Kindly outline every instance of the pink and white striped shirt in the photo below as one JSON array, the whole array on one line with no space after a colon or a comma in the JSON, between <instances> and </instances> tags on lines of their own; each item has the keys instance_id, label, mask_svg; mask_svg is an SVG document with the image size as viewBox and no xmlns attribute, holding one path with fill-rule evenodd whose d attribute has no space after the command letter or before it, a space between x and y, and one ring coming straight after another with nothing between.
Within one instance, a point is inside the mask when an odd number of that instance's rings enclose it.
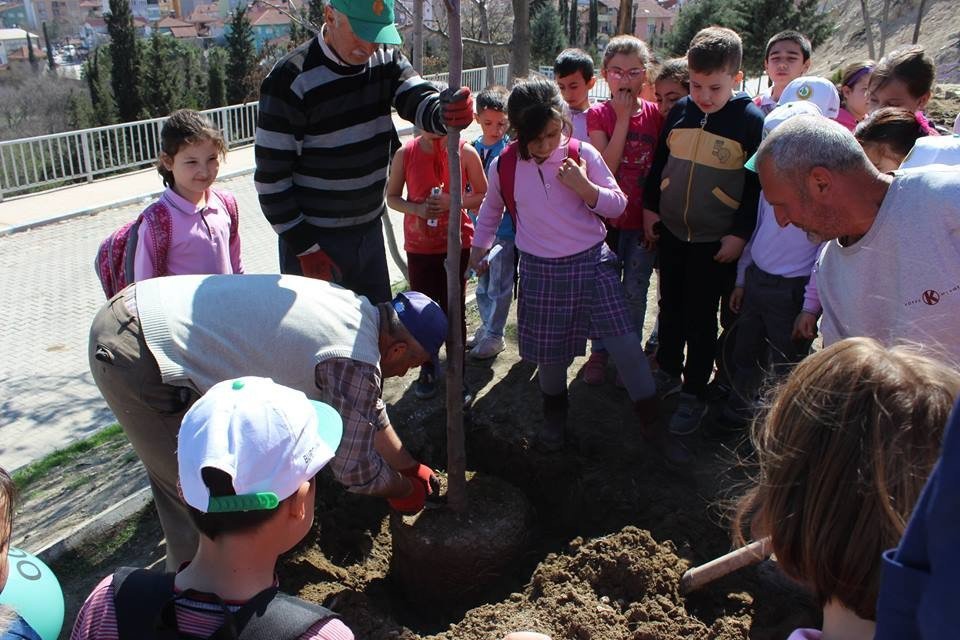
<instances>
[{"instance_id":1,"label":"pink and white striped shirt","mask_svg":"<svg viewBox=\"0 0 960 640\"><path fill-rule=\"evenodd\" d=\"M69 640L119 640L112 585L113 575L103 579L90 594L79 612ZM177 601L175 608L178 629L183 633L207 638L221 626L224 616L219 604L215 602L211 602L189 599L181 599ZM318 622L302 635L300 640L354 640L354 635L342 621L336 618L329 618ZM232 612L237 611L245 602L224 602Z\"/></svg>"}]
</instances>

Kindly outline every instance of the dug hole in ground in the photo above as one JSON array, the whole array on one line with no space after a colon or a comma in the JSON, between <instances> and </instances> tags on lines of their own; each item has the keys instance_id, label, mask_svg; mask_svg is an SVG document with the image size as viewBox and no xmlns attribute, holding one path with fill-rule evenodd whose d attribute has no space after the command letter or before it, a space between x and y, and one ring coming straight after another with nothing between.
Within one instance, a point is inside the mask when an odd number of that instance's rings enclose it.
<instances>
[{"instance_id":1,"label":"dug hole in ground","mask_svg":"<svg viewBox=\"0 0 960 640\"><path fill-rule=\"evenodd\" d=\"M315 527L300 545L280 559L278 570L282 590L336 609L359 639L497 640L511 630L532 630L549 634L555 639L590 639L747 638L783 640L794 627L819 625L819 612L810 598L768 562L738 572L685 597L678 592L683 571L729 551L728 508L746 484L750 447L735 438L724 443L693 437L698 462L688 473L670 472L640 436L625 391L615 386L612 366L605 385L591 388L575 377L585 358L578 358L570 369L570 427L577 441L558 454L543 455L530 446L543 414L533 365L518 360L515 317L507 327L507 350L493 360L477 363L467 359L466 380L479 393L465 423L472 506L462 517L432 509L420 517L458 520L430 530L429 543L391 531L408 519L389 514L385 501L347 493L324 471L318 483ZM111 535L64 555L53 566L64 586L68 607L63 639L87 593L105 575L120 565L147 566L162 558L161 532L151 505L138 517L124 523ZM421 402L411 392L416 370L404 378L388 380L383 393L393 422L413 456L442 471L446 464L446 416L442 388L435 399ZM423 597L438 589L448 588L450 598ZM468 310L468 322L475 327L477 317ZM652 330L652 311L644 335Z\"/></svg>"}]
</instances>

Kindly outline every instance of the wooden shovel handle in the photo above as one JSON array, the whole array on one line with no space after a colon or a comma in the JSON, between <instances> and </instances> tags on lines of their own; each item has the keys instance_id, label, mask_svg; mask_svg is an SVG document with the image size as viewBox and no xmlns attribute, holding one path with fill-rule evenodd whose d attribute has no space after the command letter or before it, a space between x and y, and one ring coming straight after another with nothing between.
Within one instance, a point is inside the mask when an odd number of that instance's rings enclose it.
<instances>
[{"instance_id":1,"label":"wooden shovel handle","mask_svg":"<svg viewBox=\"0 0 960 640\"><path fill-rule=\"evenodd\" d=\"M687 570L682 577L680 583L680 590L683 595L699 589L709 583L744 567L759 563L768 557L772 552L769 536L735 550L699 566Z\"/></svg>"}]
</instances>

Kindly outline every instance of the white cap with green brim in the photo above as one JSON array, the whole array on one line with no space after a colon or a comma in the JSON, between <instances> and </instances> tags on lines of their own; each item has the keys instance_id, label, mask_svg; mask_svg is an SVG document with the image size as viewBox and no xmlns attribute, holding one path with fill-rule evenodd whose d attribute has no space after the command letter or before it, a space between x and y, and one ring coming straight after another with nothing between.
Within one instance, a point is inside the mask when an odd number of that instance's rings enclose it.
<instances>
[{"instance_id":1,"label":"white cap with green brim","mask_svg":"<svg viewBox=\"0 0 960 640\"><path fill-rule=\"evenodd\" d=\"M807 115L822 116L822 112L818 106L811 102L789 102L791 103L782 104L773 109L764 119L763 132L763 137L765 137L778 126L790 118L801 115ZM757 173L756 160L757 154L755 153L744 163L744 168Z\"/></svg>"},{"instance_id":2,"label":"white cap with green brim","mask_svg":"<svg viewBox=\"0 0 960 640\"><path fill-rule=\"evenodd\" d=\"M268 378L245 377L218 383L208 390L184 416L179 434L177 450L180 486L185 502L199 511L207 513L272 509L312 478L333 458L342 437L342 420L336 411L326 404L308 399L304 393L278 384ZM236 496L212 496L202 476L203 468L216 468L230 476Z\"/></svg>"}]
</instances>

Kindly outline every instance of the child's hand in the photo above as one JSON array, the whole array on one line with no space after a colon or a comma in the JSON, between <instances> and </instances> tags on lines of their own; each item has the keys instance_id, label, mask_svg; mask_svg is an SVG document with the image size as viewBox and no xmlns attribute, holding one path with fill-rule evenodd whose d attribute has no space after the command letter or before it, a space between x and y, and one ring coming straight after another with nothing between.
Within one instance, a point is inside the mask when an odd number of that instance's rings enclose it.
<instances>
[{"instance_id":1,"label":"child's hand","mask_svg":"<svg viewBox=\"0 0 960 640\"><path fill-rule=\"evenodd\" d=\"M736 313L740 313L744 296L744 287L740 286L736 286L732 292L729 299L729 307L732 312Z\"/></svg>"},{"instance_id":2,"label":"child's hand","mask_svg":"<svg viewBox=\"0 0 960 640\"><path fill-rule=\"evenodd\" d=\"M450 194L446 193L441 193L438 195L432 195L427 198L426 203L426 217L431 218L435 218L448 213L450 209Z\"/></svg>"},{"instance_id":3,"label":"child's hand","mask_svg":"<svg viewBox=\"0 0 960 640\"><path fill-rule=\"evenodd\" d=\"M489 249L484 249L479 247L473 246L470 251L467 273L463 275L466 280L470 270L472 270L479 275L481 275L489 269L489 263L484 259L489 251Z\"/></svg>"},{"instance_id":4,"label":"child's hand","mask_svg":"<svg viewBox=\"0 0 960 640\"><path fill-rule=\"evenodd\" d=\"M791 336L792 340L813 340L817 334L817 320L816 315L807 311L801 311L797 316L795 320Z\"/></svg>"},{"instance_id":5,"label":"child's hand","mask_svg":"<svg viewBox=\"0 0 960 640\"><path fill-rule=\"evenodd\" d=\"M623 88L611 97L611 102L615 113L618 120L629 120L638 107L638 99L631 89Z\"/></svg>"},{"instance_id":6,"label":"child's hand","mask_svg":"<svg viewBox=\"0 0 960 640\"><path fill-rule=\"evenodd\" d=\"M720 239L721 245L720 249L714 256L714 260L721 263L730 263L738 260L746 243L745 239L732 235L727 235Z\"/></svg>"},{"instance_id":7,"label":"child's hand","mask_svg":"<svg viewBox=\"0 0 960 640\"><path fill-rule=\"evenodd\" d=\"M660 221L660 216L656 213L648 209L643 209L644 245L649 249L654 249L659 238L655 225Z\"/></svg>"},{"instance_id":8,"label":"child's hand","mask_svg":"<svg viewBox=\"0 0 960 640\"><path fill-rule=\"evenodd\" d=\"M572 191L576 191L582 198L586 191L592 191L593 184L587 176L587 164L581 157L579 165L571 158L565 158L557 171L557 180L564 186Z\"/></svg>"}]
</instances>

